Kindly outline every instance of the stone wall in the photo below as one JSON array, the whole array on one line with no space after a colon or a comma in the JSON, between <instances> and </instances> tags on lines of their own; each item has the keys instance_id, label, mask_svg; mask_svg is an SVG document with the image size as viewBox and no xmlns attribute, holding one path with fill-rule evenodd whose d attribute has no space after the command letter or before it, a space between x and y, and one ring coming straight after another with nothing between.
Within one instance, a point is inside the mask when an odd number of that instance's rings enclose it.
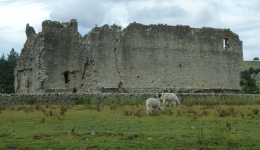
<instances>
[{"instance_id":1,"label":"stone wall","mask_svg":"<svg viewBox=\"0 0 260 150\"><path fill-rule=\"evenodd\" d=\"M191 93L238 93L240 90L240 73L243 69L243 62L242 41L240 41L238 35L228 29L200 28L194 28L179 25L175 26L163 25L144 25L133 22L121 31L113 30L107 25L93 28L90 32L83 37L78 32L78 22L74 19L66 23L62 23L47 20L42 23L43 30L37 35L33 28L27 25L26 30L27 39L24 46L24 50L19 57L17 65L15 69L15 85L16 93L29 94L56 92L64 92L71 93L77 89L77 93L156 93L160 92Z\"/></svg>"},{"instance_id":2,"label":"stone wall","mask_svg":"<svg viewBox=\"0 0 260 150\"><path fill-rule=\"evenodd\" d=\"M101 102L103 102L109 99L110 98L115 98L125 100L130 100L134 98L141 98L145 101L149 98L154 97L154 95L159 93L145 93L147 94L141 93L106 93L84 94L80 94L74 93L76 94L60 93L50 93L46 94L29 95L25 94L1 94L0 97L0 106L21 105L25 105L27 101L31 98L35 99L35 104L49 104L49 103L53 105L72 105L79 104L79 99L82 98L86 98L97 99ZM176 94L181 101L185 101L185 99L195 98L197 99L201 99L222 98L224 99L229 98L242 98L240 97L247 99L259 99L260 101L260 94L224 94L218 93L220 94L212 93L179 93L177 94Z\"/></svg>"}]
</instances>

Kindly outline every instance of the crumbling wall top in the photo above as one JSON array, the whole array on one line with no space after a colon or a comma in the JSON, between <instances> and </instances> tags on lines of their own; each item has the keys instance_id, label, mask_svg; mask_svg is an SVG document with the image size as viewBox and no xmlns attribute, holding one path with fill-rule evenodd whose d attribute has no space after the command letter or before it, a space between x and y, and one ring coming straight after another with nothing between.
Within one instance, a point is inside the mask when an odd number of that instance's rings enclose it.
<instances>
[{"instance_id":1,"label":"crumbling wall top","mask_svg":"<svg viewBox=\"0 0 260 150\"><path fill-rule=\"evenodd\" d=\"M33 27L29 26L29 24L26 25L26 30L25 30L27 38L31 37L31 35L36 35L35 31Z\"/></svg>"},{"instance_id":2,"label":"crumbling wall top","mask_svg":"<svg viewBox=\"0 0 260 150\"><path fill-rule=\"evenodd\" d=\"M72 19L68 22L63 22L61 23L57 21L46 20L42 22L42 30L46 30L48 28L75 28L73 29L78 30L78 23L76 19Z\"/></svg>"}]
</instances>

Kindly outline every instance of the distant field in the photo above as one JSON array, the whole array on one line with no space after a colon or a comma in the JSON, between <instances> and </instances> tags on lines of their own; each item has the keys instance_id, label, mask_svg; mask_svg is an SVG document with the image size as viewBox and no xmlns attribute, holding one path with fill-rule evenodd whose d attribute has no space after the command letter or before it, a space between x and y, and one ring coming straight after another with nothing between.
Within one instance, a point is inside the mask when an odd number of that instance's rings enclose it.
<instances>
[{"instance_id":1,"label":"distant field","mask_svg":"<svg viewBox=\"0 0 260 150\"><path fill-rule=\"evenodd\" d=\"M244 61L244 70L249 70L250 66L251 67L255 68L253 69L260 68L260 61ZM260 85L260 79L256 78L255 77L256 81L256 83L259 87Z\"/></svg>"},{"instance_id":2,"label":"distant field","mask_svg":"<svg viewBox=\"0 0 260 150\"><path fill-rule=\"evenodd\" d=\"M251 67L255 68L253 69L260 68L260 61L244 61L244 70L249 70L250 66Z\"/></svg>"}]
</instances>

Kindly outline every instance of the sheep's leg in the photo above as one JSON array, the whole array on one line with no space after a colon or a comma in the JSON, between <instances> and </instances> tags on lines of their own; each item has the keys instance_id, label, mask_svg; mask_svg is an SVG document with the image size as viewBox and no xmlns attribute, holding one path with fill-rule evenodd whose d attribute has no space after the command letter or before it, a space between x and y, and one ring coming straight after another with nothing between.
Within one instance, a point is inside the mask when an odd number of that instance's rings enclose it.
<instances>
[{"instance_id":1,"label":"sheep's leg","mask_svg":"<svg viewBox=\"0 0 260 150\"><path fill-rule=\"evenodd\" d=\"M149 114L149 106L146 106L147 110L147 114Z\"/></svg>"},{"instance_id":2,"label":"sheep's leg","mask_svg":"<svg viewBox=\"0 0 260 150\"><path fill-rule=\"evenodd\" d=\"M166 105L166 100L164 98L163 103L163 109Z\"/></svg>"}]
</instances>

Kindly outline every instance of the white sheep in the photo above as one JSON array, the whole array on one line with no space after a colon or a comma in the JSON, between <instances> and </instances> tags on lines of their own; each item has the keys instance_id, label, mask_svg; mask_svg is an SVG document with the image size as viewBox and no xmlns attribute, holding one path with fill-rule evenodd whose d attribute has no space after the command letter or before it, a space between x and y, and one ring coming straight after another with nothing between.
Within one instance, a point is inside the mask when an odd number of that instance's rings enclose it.
<instances>
[{"instance_id":1,"label":"white sheep","mask_svg":"<svg viewBox=\"0 0 260 150\"><path fill-rule=\"evenodd\" d=\"M164 110L165 109L161 107L160 103L157 99L153 98L149 98L146 102L147 113L148 115L150 111L150 114L153 108L158 108L162 113Z\"/></svg>"},{"instance_id":2,"label":"white sheep","mask_svg":"<svg viewBox=\"0 0 260 150\"><path fill-rule=\"evenodd\" d=\"M177 102L178 106L180 106L180 102L176 95L173 93L163 93L158 95L158 99L159 101L163 101L163 109L168 103L169 101L170 104L170 108L172 103L173 107L174 105L175 107Z\"/></svg>"}]
</instances>

